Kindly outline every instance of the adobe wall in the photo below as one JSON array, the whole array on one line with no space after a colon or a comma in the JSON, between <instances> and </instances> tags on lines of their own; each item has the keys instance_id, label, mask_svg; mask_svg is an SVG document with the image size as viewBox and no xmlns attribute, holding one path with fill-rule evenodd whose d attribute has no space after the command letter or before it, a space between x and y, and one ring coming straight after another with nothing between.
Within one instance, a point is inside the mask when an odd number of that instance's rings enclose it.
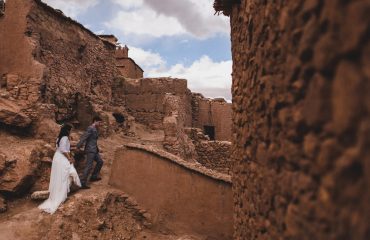
<instances>
[{"instance_id":1,"label":"adobe wall","mask_svg":"<svg viewBox=\"0 0 370 240\"><path fill-rule=\"evenodd\" d=\"M199 128L204 130L204 126L215 126L215 140L226 141L231 141L232 111L231 104L226 102L225 100L209 99L203 97L198 94L192 94L193 114L193 127Z\"/></svg>"},{"instance_id":2,"label":"adobe wall","mask_svg":"<svg viewBox=\"0 0 370 240\"><path fill-rule=\"evenodd\" d=\"M43 116L61 121L76 118L79 99L85 99L89 104L88 108L91 109L94 104L103 105L112 102L111 90L113 78L120 74L115 66L114 50L115 46L104 41L78 23L38 0L8 0L5 13L0 19L0 50L1 54L0 63L0 90L1 96L15 102L14 104L19 105L22 111L35 120ZM55 104L53 113L42 110L50 104Z\"/></svg>"},{"instance_id":3,"label":"adobe wall","mask_svg":"<svg viewBox=\"0 0 370 240\"><path fill-rule=\"evenodd\" d=\"M18 104L25 108L30 104L32 104L38 100L39 96L39 86L43 72L43 66L33 59L32 55L34 52L35 44L32 38L28 35L27 24L27 19L26 17L31 7L32 3L31 1L16 0L9 0L6 4L6 10L4 15L0 17L0 51L1 55L0 60L0 88L2 97L16 100Z\"/></svg>"},{"instance_id":4,"label":"adobe wall","mask_svg":"<svg viewBox=\"0 0 370 240\"><path fill-rule=\"evenodd\" d=\"M57 120L72 118L76 113L76 106L79 97L88 97L91 102L98 103L110 103L112 100L111 88L114 77L118 76L119 72L115 66L115 61L114 56L115 46L105 41L103 41L89 30L46 5L37 1L30 1L33 2L31 10L28 15L28 30L34 41L37 47L34 53L34 57L40 62L45 65L45 71L42 81L42 96L45 102L57 104Z\"/></svg>"},{"instance_id":5,"label":"adobe wall","mask_svg":"<svg viewBox=\"0 0 370 240\"><path fill-rule=\"evenodd\" d=\"M143 78L143 70L130 58L117 58L117 66L120 72L123 77L132 78Z\"/></svg>"},{"instance_id":6,"label":"adobe wall","mask_svg":"<svg viewBox=\"0 0 370 240\"><path fill-rule=\"evenodd\" d=\"M185 133L185 127L191 119L191 113L189 112L191 108L190 103L190 94L180 95L166 94L163 101L164 113L163 124L164 136L163 147L169 152L182 157L182 158L193 162L196 157L194 146L190 138Z\"/></svg>"},{"instance_id":7,"label":"adobe wall","mask_svg":"<svg viewBox=\"0 0 370 240\"><path fill-rule=\"evenodd\" d=\"M230 174L231 169L232 165L230 156L231 154L230 149L231 151L231 142L227 141L200 141L195 144L195 148L197 155L197 161L208 168L212 169L225 174Z\"/></svg>"},{"instance_id":8,"label":"adobe wall","mask_svg":"<svg viewBox=\"0 0 370 240\"><path fill-rule=\"evenodd\" d=\"M142 145L130 144L116 151L109 183L132 196L151 214L154 228L158 230L166 230L178 234L185 233L206 236L210 239L221 240L225 240L232 239L232 196L230 179L227 175L218 174L195 164L188 163L171 154Z\"/></svg>"},{"instance_id":9,"label":"adobe wall","mask_svg":"<svg viewBox=\"0 0 370 240\"><path fill-rule=\"evenodd\" d=\"M190 139L191 139L194 146L195 156L196 161L208 168L222 173L230 175L232 166L231 155L231 142L227 141L210 141L209 137L203 133L202 129L196 128L185 128L185 132Z\"/></svg>"},{"instance_id":10,"label":"adobe wall","mask_svg":"<svg viewBox=\"0 0 370 240\"><path fill-rule=\"evenodd\" d=\"M191 125L191 109L189 97L191 92L187 88L187 82L183 79L159 78L128 79L126 78L121 80L123 84L116 90L124 94L127 111L140 123L147 125L155 129L163 129L163 121L165 114L165 100L166 94L172 94L178 96L184 104L182 111L186 111L188 118L184 120L186 125Z\"/></svg>"},{"instance_id":11,"label":"adobe wall","mask_svg":"<svg viewBox=\"0 0 370 240\"><path fill-rule=\"evenodd\" d=\"M305 0L299 1L280 0L276 1L242 0L233 6L231 16L231 29L233 65L233 125L234 131L232 156L235 163L233 176L235 239L368 239L370 231L369 217L370 213L370 115L370 1L342 1L338 0L322 1Z\"/></svg>"}]
</instances>

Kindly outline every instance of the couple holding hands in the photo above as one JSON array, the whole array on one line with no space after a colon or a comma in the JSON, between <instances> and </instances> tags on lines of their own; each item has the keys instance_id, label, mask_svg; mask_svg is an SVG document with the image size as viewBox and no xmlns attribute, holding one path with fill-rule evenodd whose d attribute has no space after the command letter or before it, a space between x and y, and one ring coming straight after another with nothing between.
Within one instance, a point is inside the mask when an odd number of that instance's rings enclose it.
<instances>
[{"instance_id":1,"label":"couple holding hands","mask_svg":"<svg viewBox=\"0 0 370 240\"><path fill-rule=\"evenodd\" d=\"M91 188L87 184L90 173L93 167L93 162L96 161L96 165L90 177L90 181L98 181L102 179L98 176L103 165L103 161L100 156L97 143L98 139L98 130L102 123L102 119L99 117L94 117L92 125L90 125L80 139L76 146L77 149L81 149L84 144L85 146L84 151L85 151L87 162L80 179L73 164L74 160L71 154L71 147L69 138L72 126L68 124L64 124L61 129L56 144L56 151L54 155L52 163L49 187L49 198L42 203L38 208L52 215L55 212L61 203L65 201L70 190L71 183L73 182L83 189L87 189Z\"/></svg>"}]
</instances>

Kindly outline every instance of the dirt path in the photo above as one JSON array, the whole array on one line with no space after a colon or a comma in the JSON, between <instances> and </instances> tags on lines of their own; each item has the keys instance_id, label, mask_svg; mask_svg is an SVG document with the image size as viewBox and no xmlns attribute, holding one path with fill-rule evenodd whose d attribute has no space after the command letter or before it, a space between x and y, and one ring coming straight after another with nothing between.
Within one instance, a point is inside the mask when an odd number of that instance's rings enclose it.
<instances>
[{"instance_id":1,"label":"dirt path","mask_svg":"<svg viewBox=\"0 0 370 240\"><path fill-rule=\"evenodd\" d=\"M111 168L116 148L121 146L125 142L143 142L147 144L161 145L156 141L151 141L157 137L147 133L142 139L124 138L117 135L113 135L106 139L101 139L99 143L101 151L101 155L105 163L101 171L102 180L98 182L90 183L91 189L85 190L79 190L70 194L66 202L61 205L55 214L51 215L41 212L36 208L40 202L35 202L27 198L20 199L9 203L9 211L0 215L0 240L19 239L19 240L48 239L70 239L74 240L97 239L128 239L175 240L198 240L202 239L191 236L179 236L154 232L147 228L149 220L145 216L146 211L137 206L134 200L125 194L113 188L108 185L110 169Z\"/></svg>"}]
</instances>

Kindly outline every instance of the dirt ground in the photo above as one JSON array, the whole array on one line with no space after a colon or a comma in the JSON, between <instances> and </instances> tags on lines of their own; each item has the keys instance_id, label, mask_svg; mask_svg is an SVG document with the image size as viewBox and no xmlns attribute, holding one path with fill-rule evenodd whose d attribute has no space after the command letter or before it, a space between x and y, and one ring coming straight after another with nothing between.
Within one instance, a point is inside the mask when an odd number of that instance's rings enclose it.
<instances>
[{"instance_id":1,"label":"dirt ground","mask_svg":"<svg viewBox=\"0 0 370 240\"><path fill-rule=\"evenodd\" d=\"M181 235L179 236L175 233L156 231L150 229L150 215L143 209L137 205L136 201L124 193L112 188L108 184L110 169L113 160L115 149L120 146L125 142L138 142L155 145L160 147L162 139L162 133L146 131L139 128L137 137L133 138L125 137L121 135L113 135L105 139L100 139L99 142L102 157L105 162L101 172L102 180L98 182L90 183L91 189L85 190L77 190L71 193L65 203L61 205L55 214L51 215L42 212L36 207L41 203L30 199L29 195L19 199L8 201L8 211L4 213L0 214L0 240L11 240L62 239L82 240L89 239L134 239L173 240L199 240L204 238L188 235ZM13 151L15 155L20 156L26 154L28 150L35 142L30 139L25 140L21 138L13 137L2 134L0 138L9 140L11 142L10 147L7 151Z\"/></svg>"}]
</instances>

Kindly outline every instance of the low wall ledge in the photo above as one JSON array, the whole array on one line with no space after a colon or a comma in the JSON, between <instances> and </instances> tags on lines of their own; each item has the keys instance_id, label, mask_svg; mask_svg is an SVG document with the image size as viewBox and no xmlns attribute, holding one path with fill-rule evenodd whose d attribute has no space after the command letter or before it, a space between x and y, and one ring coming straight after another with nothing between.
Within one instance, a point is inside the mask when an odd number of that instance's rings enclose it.
<instances>
[{"instance_id":1,"label":"low wall ledge","mask_svg":"<svg viewBox=\"0 0 370 240\"><path fill-rule=\"evenodd\" d=\"M220 173L202 166L200 163L196 163L188 162L184 160L177 156L160 149L151 146L140 144L130 143L126 143L120 148L118 150L126 148L137 149L151 153L157 155L174 163L188 169L201 174L207 176L216 180L219 180L228 183L232 184L231 176L226 174Z\"/></svg>"}]
</instances>

